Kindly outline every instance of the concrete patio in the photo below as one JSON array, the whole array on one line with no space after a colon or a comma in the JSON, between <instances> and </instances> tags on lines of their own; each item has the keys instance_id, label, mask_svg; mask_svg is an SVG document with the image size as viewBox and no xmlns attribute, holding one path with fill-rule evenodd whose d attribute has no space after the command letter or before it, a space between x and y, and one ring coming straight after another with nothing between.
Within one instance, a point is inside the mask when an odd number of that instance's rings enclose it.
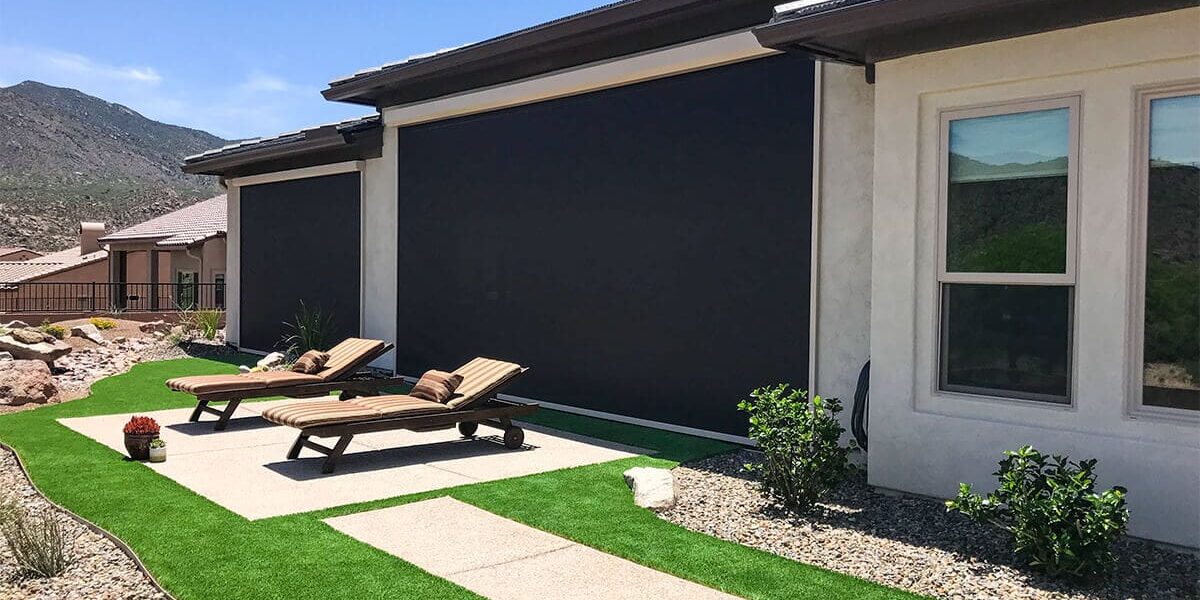
<instances>
[{"instance_id":1,"label":"concrete patio","mask_svg":"<svg viewBox=\"0 0 1200 600\"><path fill-rule=\"evenodd\" d=\"M242 404L226 431L214 432L211 421L187 422L191 408L139 413L154 418L162 427L160 435L167 444L168 460L163 463L147 463L150 468L231 511L252 520L302 512L485 481L496 480L615 460L646 453L644 450L525 424L525 446L519 450L507 450L493 431L483 427L476 439L463 439L456 430L416 433L407 431L385 432L356 436L334 474L320 474L321 457L307 450L298 460L286 460L285 455L297 433L294 429L272 425L258 415L268 407L298 400L281 400ZM131 414L60 419L59 423L124 455L122 427Z\"/></svg>"}]
</instances>

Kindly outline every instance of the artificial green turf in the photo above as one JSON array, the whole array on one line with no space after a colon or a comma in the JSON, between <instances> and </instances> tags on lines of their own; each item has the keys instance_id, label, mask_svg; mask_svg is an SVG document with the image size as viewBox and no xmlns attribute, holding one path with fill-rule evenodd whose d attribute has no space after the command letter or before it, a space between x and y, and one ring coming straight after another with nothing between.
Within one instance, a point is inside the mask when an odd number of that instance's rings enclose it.
<instances>
[{"instance_id":1,"label":"artificial green turf","mask_svg":"<svg viewBox=\"0 0 1200 600\"><path fill-rule=\"evenodd\" d=\"M620 473L634 465L664 466L729 449L724 443L549 411L536 415L536 423L654 450L657 454L518 478L477 484L296 515L249 521L197 495L143 465L123 460L120 454L55 422L60 418L149 411L192 406L191 397L168 392L161 382L172 376L234 371L231 365L201 358L136 365L131 372L95 383L89 398L0 417L0 439L19 451L39 488L54 500L121 537L136 550L156 577L180 600L202 599L333 598L477 598L476 594L329 528L321 518L449 495L492 512L666 572L747 598L857 598L886 599L914 597L908 594L683 529L633 505Z\"/></svg>"}]
</instances>

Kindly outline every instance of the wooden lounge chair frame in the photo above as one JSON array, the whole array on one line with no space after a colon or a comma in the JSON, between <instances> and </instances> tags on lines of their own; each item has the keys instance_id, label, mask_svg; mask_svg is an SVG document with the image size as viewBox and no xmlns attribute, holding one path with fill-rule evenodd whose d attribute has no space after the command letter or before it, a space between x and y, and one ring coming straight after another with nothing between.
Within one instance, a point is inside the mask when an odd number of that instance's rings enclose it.
<instances>
[{"instance_id":1,"label":"wooden lounge chair frame","mask_svg":"<svg viewBox=\"0 0 1200 600\"><path fill-rule=\"evenodd\" d=\"M325 474L332 473L354 436L358 434L405 429L416 431L429 431L449 428L457 425L460 433L467 438L473 438L480 424L504 431L503 440L506 447L513 450L521 448L524 441L524 431L512 423L512 418L530 414L538 410L539 405L535 403L520 403L501 400L496 397L499 391L519 375L527 371L529 367L523 367L479 393L480 399L470 403L467 408L438 413L407 417L399 416L313 426L302 429L287 455L287 459L296 459L304 447L316 451L326 456L321 470ZM311 437L324 438L338 437L338 441L331 447L311 441Z\"/></svg>"},{"instance_id":2,"label":"wooden lounge chair frame","mask_svg":"<svg viewBox=\"0 0 1200 600\"><path fill-rule=\"evenodd\" d=\"M219 417L214 426L215 431L226 430L229 421L242 401L248 399L278 396L298 398L310 398L324 396L336 391L340 392L339 398L343 400L361 396L371 396L381 394L385 388L400 386L408 382L402 377L380 377L360 369L333 381L301 384L279 387L220 391L203 394L196 394L197 405L189 417L188 422L197 422L205 412ZM361 365L366 365L392 350L394 345L386 342L382 347L365 355L357 362ZM222 409L209 406L214 402L227 402L226 406Z\"/></svg>"}]
</instances>

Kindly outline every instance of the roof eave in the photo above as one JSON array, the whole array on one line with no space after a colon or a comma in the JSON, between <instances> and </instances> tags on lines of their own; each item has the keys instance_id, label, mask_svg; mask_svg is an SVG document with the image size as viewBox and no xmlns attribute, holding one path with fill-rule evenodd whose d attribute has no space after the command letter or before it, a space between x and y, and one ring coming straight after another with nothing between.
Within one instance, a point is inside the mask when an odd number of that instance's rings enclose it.
<instances>
[{"instance_id":1,"label":"roof eave","mask_svg":"<svg viewBox=\"0 0 1200 600\"><path fill-rule=\"evenodd\" d=\"M616 4L439 54L333 82L321 94L328 100L373 105L379 108L436 97L498 84L730 31L749 28L769 18L772 3L759 0L641 0Z\"/></svg>"},{"instance_id":2,"label":"roof eave","mask_svg":"<svg viewBox=\"0 0 1200 600\"><path fill-rule=\"evenodd\" d=\"M761 45L778 50L804 52L822 60L868 64L919 54L1101 22L1162 12L1200 5L1200 0L1053 0L870 0L831 4L823 11L820 4L801 11L779 13L772 21L753 30Z\"/></svg>"}]
</instances>

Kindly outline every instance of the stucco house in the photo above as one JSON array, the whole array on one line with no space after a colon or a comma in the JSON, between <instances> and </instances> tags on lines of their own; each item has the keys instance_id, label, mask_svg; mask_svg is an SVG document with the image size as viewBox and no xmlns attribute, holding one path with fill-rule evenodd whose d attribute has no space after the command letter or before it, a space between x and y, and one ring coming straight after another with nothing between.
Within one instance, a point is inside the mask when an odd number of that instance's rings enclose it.
<instances>
[{"instance_id":1,"label":"stucco house","mask_svg":"<svg viewBox=\"0 0 1200 600\"><path fill-rule=\"evenodd\" d=\"M71 248L46 254L22 248L7 248L0 251L5 253L0 261L0 283L11 283L33 282L50 283L105 282L107 277L106 263L107 253L98 240L105 232L104 223L82 222L79 227L80 245Z\"/></svg>"},{"instance_id":2,"label":"stucco house","mask_svg":"<svg viewBox=\"0 0 1200 600\"><path fill-rule=\"evenodd\" d=\"M778 7L757 1L627 0L489 40L361 71L330 83L324 98L375 108L370 116L221 148L186 159L184 171L221 176L228 189L228 340L250 351L268 351L301 301L334 313L341 332L394 341L398 350L375 364L410 376L481 354L507 358L534 367L513 394L562 410L744 442L736 401L754 387L783 381L849 400L870 360L867 479L878 487L945 497L963 480L987 487L1001 451L1029 443L1049 452L1099 459L1102 484L1128 487L1134 536L1200 548L1200 374L1196 373L1200 255L1200 9L1195 1L1021 0L806 0Z\"/></svg>"},{"instance_id":3,"label":"stucco house","mask_svg":"<svg viewBox=\"0 0 1200 600\"><path fill-rule=\"evenodd\" d=\"M151 294L152 310L167 309L177 306L223 306L226 257L226 196L219 195L99 238L109 251L107 280L113 282L132 282L154 286L161 284L174 284L161 288L171 291L165 297L161 294Z\"/></svg>"}]
</instances>

